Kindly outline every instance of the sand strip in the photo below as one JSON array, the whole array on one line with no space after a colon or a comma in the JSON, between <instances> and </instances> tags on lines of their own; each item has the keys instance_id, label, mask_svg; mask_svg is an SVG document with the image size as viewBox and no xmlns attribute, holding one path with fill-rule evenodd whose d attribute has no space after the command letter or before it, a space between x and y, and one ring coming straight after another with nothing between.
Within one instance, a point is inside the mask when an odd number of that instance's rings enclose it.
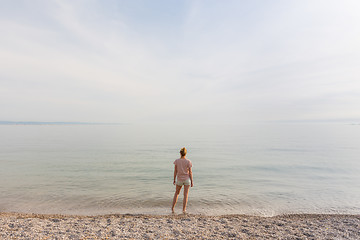
<instances>
[{"instance_id":1,"label":"sand strip","mask_svg":"<svg viewBox=\"0 0 360 240\"><path fill-rule=\"evenodd\" d=\"M184 215L151 216L145 215L118 215L84 216L51 215L8 213L0 213L0 239L360 239L360 215L286 215L271 217L265 217L234 215L218 216Z\"/></svg>"}]
</instances>

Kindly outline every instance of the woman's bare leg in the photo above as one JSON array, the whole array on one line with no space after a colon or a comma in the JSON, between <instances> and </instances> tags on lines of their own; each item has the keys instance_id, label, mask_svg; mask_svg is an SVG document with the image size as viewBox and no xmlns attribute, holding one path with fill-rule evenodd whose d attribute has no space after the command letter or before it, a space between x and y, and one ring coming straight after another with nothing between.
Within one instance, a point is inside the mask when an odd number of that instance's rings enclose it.
<instances>
[{"instance_id":1,"label":"woman's bare leg","mask_svg":"<svg viewBox=\"0 0 360 240\"><path fill-rule=\"evenodd\" d=\"M174 214L174 209L178 199L179 193L180 195L180 191L182 187L183 186L180 186L176 185L176 189L173 199L172 207L172 211Z\"/></svg>"},{"instance_id":2,"label":"woman's bare leg","mask_svg":"<svg viewBox=\"0 0 360 240\"><path fill-rule=\"evenodd\" d=\"M184 192L183 207L183 213L187 212L186 211L186 207L188 199L188 195L190 186L188 185L184 185Z\"/></svg>"}]
</instances>

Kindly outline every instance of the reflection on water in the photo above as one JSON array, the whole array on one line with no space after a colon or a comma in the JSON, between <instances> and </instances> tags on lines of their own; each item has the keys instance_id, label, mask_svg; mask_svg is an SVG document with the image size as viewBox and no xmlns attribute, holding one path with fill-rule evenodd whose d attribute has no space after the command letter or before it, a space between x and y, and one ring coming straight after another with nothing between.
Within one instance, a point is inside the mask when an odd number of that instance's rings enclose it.
<instances>
[{"instance_id":1,"label":"reflection on water","mask_svg":"<svg viewBox=\"0 0 360 240\"><path fill-rule=\"evenodd\" d=\"M235 126L146 126L124 125L12 125L0 126L0 193L0 211L84 214L130 213L168 214L174 190L172 183L173 162L178 156L179 149L185 145L189 150L188 157L192 159L195 185L190 191L189 209L192 213L213 214L228 214L237 213L271 215L285 213L360 213L360 164L358 160L360 153L360 127L353 125L326 124L288 125L254 125Z\"/></svg>"}]
</instances>

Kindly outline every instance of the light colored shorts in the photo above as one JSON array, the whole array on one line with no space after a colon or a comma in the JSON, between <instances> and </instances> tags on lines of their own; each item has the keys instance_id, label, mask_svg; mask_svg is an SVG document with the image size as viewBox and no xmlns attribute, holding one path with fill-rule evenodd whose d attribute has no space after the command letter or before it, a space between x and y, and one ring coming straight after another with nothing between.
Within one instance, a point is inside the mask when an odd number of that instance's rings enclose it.
<instances>
[{"instance_id":1,"label":"light colored shorts","mask_svg":"<svg viewBox=\"0 0 360 240\"><path fill-rule=\"evenodd\" d=\"M177 180L176 185L181 186L185 185L188 186L191 184L191 181L189 177L187 180L181 181Z\"/></svg>"}]
</instances>

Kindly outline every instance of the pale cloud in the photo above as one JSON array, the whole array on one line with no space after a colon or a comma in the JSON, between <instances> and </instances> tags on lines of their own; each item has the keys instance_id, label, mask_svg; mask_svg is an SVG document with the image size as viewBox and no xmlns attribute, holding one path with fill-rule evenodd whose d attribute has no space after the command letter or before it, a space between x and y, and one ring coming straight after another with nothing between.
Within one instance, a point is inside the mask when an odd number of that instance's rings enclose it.
<instances>
[{"instance_id":1,"label":"pale cloud","mask_svg":"<svg viewBox=\"0 0 360 240\"><path fill-rule=\"evenodd\" d=\"M169 3L158 1L150 8L148 3L120 1L38 1L31 3L18 3L25 8L8 7L10 12L0 17L0 29L5 37L0 39L0 105L3 110L0 116L0 120L133 122L182 122L233 123L248 121L304 120L360 118L357 107L360 103L360 84L358 80L360 59L360 17L357 13L360 8L358 1L301 1L297 2L281 1L255 1L249 2L229 1L225 4L218 1L189 1ZM37 16L32 15L32 8L36 9Z\"/></svg>"}]
</instances>

